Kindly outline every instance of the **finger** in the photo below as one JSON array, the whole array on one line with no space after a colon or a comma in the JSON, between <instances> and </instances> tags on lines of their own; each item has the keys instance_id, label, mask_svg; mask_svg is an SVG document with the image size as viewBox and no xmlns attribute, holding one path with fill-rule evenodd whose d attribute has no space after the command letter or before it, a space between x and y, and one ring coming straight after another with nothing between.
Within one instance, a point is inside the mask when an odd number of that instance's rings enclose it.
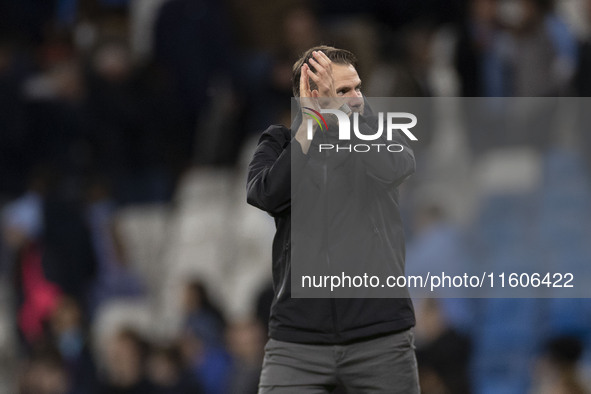
<instances>
[{"instance_id":1,"label":"finger","mask_svg":"<svg viewBox=\"0 0 591 394\"><path fill-rule=\"evenodd\" d=\"M322 64L325 68L329 69L331 68L332 62L325 53L321 51L317 51L314 55L315 55L315 60Z\"/></svg>"},{"instance_id":2,"label":"finger","mask_svg":"<svg viewBox=\"0 0 591 394\"><path fill-rule=\"evenodd\" d=\"M312 96L312 97L316 98L320 97L320 94L318 90L315 89L311 92Z\"/></svg>"},{"instance_id":3,"label":"finger","mask_svg":"<svg viewBox=\"0 0 591 394\"><path fill-rule=\"evenodd\" d=\"M300 76L300 82L299 87L300 93L300 97L306 97L306 86L305 82L306 76L304 72L302 72L302 73Z\"/></svg>"},{"instance_id":4,"label":"finger","mask_svg":"<svg viewBox=\"0 0 591 394\"><path fill-rule=\"evenodd\" d=\"M324 73L322 75L316 74L310 70L308 70L308 75L315 83L321 93L323 97L334 96L334 89L332 80L331 76Z\"/></svg>"},{"instance_id":5,"label":"finger","mask_svg":"<svg viewBox=\"0 0 591 394\"><path fill-rule=\"evenodd\" d=\"M309 75L308 74L309 68L307 64L304 64L301 69L300 82L300 96L303 97L309 97L310 95Z\"/></svg>"},{"instance_id":6,"label":"finger","mask_svg":"<svg viewBox=\"0 0 591 394\"><path fill-rule=\"evenodd\" d=\"M311 58L310 57L309 61L316 70L316 73L326 73L326 68L316 61L315 59Z\"/></svg>"},{"instance_id":7,"label":"finger","mask_svg":"<svg viewBox=\"0 0 591 394\"><path fill-rule=\"evenodd\" d=\"M329 96L330 87L330 83L329 85L326 80L328 78L323 78L323 77L316 74L310 70L308 72L309 77L315 82L318 91L321 92L322 96Z\"/></svg>"},{"instance_id":8,"label":"finger","mask_svg":"<svg viewBox=\"0 0 591 394\"><path fill-rule=\"evenodd\" d=\"M310 79L309 74L312 73L312 72L308 64L306 64L305 84L306 92L307 92L309 96L311 92Z\"/></svg>"},{"instance_id":9,"label":"finger","mask_svg":"<svg viewBox=\"0 0 591 394\"><path fill-rule=\"evenodd\" d=\"M323 79L321 77L313 72L309 69L307 69L307 74L318 86L319 82Z\"/></svg>"}]
</instances>

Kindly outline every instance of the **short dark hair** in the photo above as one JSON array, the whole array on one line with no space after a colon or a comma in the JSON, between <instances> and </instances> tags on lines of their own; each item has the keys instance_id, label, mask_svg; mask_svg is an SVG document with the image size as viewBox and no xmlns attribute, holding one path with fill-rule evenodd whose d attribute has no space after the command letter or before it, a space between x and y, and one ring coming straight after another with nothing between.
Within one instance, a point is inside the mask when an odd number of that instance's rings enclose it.
<instances>
[{"instance_id":1,"label":"short dark hair","mask_svg":"<svg viewBox=\"0 0 591 394\"><path fill-rule=\"evenodd\" d=\"M297 60L293 66L292 73L293 77L292 80L292 84L294 97L300 97L300 79L302 66L311 58L314 51L321 51L334 63L346 65L351 65L356 68L357 66L357 58L353 53L347 50L335 48L327 45L321 45L309 49ZM315 88L315 83L310 79L310 86ZM312 71L316 71L313 66L309 65Z\"/></svg>"}]
</instances>

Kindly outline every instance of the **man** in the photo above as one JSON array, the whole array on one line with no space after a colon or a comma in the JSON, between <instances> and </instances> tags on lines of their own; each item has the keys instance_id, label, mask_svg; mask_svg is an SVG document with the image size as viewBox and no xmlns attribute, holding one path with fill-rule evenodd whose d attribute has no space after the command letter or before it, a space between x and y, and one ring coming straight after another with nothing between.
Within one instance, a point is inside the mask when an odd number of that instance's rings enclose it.
<instances>
[{"instance_id":1,"label":"man","mask_svg":"<svg viewBox=\"0 0 591 394\"><path fill-rule=\"evenodd\" d=\"M334 154L335 162L328 159L329 155L319 151L319 143L335 137L332 115L324 115L329 124L327 131L315 126L312 139L307 131L312 110L338 109L351 117L360 118L359 127L362 131L376 125L377 121L364 101L354 55L348 51L325 46L309 49L294 65L294 95L300 99L300 111L291 130L281 126L271 126L263 133L249 168L247 192L248 202L275 217L277 231L273 242L273 280L275 293L269 324L270 339L265 348L265 356L258 393L329 393L338 385L353 393L419 393L413 334L414 312L409 298L292 298L291 277L297 256L302 261L312 260L312 265L362 270L376 263L385 263L399 273L404 272L404 241L397 203L397 186L414 171L414 157L410 148L400 135L395 136L403 151L385 155ZM320 239L326 237L342 245L355 245L344 249L357 257L351 260ZM363 240L357 243L349 242L349 237ZM354 197L359 197L362 204L355 204ZM299 196L292 201L295 192ZM369 193L373 197L364 200Z\"/></svg>"}]
</instances>

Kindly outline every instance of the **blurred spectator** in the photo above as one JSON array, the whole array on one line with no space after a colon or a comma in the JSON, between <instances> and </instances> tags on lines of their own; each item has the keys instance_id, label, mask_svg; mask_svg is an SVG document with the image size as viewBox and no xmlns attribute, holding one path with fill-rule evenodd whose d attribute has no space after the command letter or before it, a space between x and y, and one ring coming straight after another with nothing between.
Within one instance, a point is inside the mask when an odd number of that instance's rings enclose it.
<instances>
[{"instance_id":1,"label":"blurred spectator","mask_svg":"<svg viewBox=\"0 0 591 394\"><path fill-rule=\"evenodd\" d=\"M237 82L245 97L245 114L248 124L248 132L260 131L266 128L268 124L277 122L284 112L290 112L289 99L293 96L292 89L292 67L294 63L305 50L321 42L324 37L320 24L312 7L307 2L299 2L289 5L283 4L277 18L275 37L267 37L267 39L276 41L267 52L249 52L243 61L244 65ZM250 105L254 96L260 105L255 106ZM254 19L246 22L252 25L257 24Z\"/></svg>"},{"instance_id":2,"label":"blurred spectator","mask_svg":"<svg viewBox=\"0 0 591 394\"><path fill-rule=\"evenodd\" d=\"M260 324L254 321L245 321L234 324L230 326L227 333L228 349L232 357L232 369L230 377L230 387L228 391L229 394L256 394L258 391L258 385L264 353L264 341L265 335Z\"/></svg>"},{"instance_id":3,"label":"blurred spectator","mask_svg":"<svg viewBox=\"0 0 591 394\"><path fill-rule=\"evenodd\" d=\"M579 60L574 80L574 88L576 96L591 97L591 75L589 70L591 70L591 33L588 33L586 37L584 37L579 46ZM584 4L582 11L584 13L586 22L591 25L591 1L587 0Z\"/></svg>"},{"instance_id":4,"label":"blurred spectator","mask_svg":"<svg viewBox=\"0 0 591 394\"><path fill-rule=\"evenodd\" d=\"M464 235L445 215L444 210L438 203L426 203L419 206L414 217L413 226L415 233L409 240L406 252L406 275L424 275L428 272L444 271L449 274L466 272L469 266L469 256L465 246L466 242ZM472 300L460 298L447 298L438 300L438 307L446 321L452 328L464 332L468 332L473 323L473 317ZM419 304L423 301L419 299L414 302Z\"/></svg>"},{"instance_id":5,"label":"blurred spectator","mask_svg":"<svg viewBox=\"0 0 591 394\"><path fill-rule=\"evenodd\" d=\"M49 196L45 204L44 215L45 229L43 239L43 269L48 279L57 285L62 291L75 299L83 302L87 298L88 290L96 272L96 261L89 228L82 205L78 201L65 199L58 196Z\"/></svg>"},{"instance_id":6,"label":"blurred spectator","mask_svg":"<svg viewBox=\"0 0 591 394\"><path fill-rule=\"evenodd\" d=\"M23 140L23 126L25 114L25 108L22 98L22 84L31 71L32 63L21 48L15 42L0 38L0 113L2 113L0 120L0 168L0 195L15 195L22 192L24 188L23 182L26 172L27 161L21 151ZM0 15L7 16L0 11Z\"/></svg>"},{"instance_id":7,"label":"blurred spectator","mask_svg":"<svg viewBox=\"0 0 591 394\"><path fill-rule=\"evenodd\" d=\"M553 0L472 0L468 3L467 16L462 25L456 57L456 63L462 82L462 92L464 96L478 96L497 97L510 96L525 97L565 95L575 69L577 58L576 41L566 25L553 10Z\"/></svg>"},{"instance_id":8,"label":"blurred spectator","mask_svg":"<svg viewBox=\"0 0 591 394\"><path fill-rule=\"evenodd\" d=\"M223 343L223 334L225 327L225 320L221 312L211 301L207 292L205 285L202 281L196 280L189 283L185 286L182 303L184 311L185 328L192 332L196 336L209 344L217 346Z\"/></svg>"},{"instance_id":9,"label":"blurred spectator","mask_svg":"<svg viewBox=\"0 0 591 394\"><path fill-rule=\"evenodd\" d=\"M267 2L258 0L247 3L234 1L234 21L239 30L236 39L243 43L235 62L235 82L239 104L234 111L240 114L231 135L224 139L225 145L229 139L234 145L231 155L237 158L240 145L252 133L259 133L270 124L280 123L285 119L290 122L291 113L290 100L292 96L292 65L304 50L326 39L325 35L316 14L313 2L303 1L278 1L270 8ZM254 99L258 105L252 105Z\"/></svg>"},{"instance_id":10,"label":"blurred spectator","mask_svg":"<svg viewBox=\"0 0 591 394\"><path fill-rule=\"evenodd\" d=\"M69 394L83 394L92 393L97 384L96 367L90 351L86 330L83 324L82 312L77 302L69 297L62 297L56 308L52 313L49 323L51 343L58 351L66 369L70 388Z\"/></svg>"},{"instance_id":11,"label":"blurred spectator","mask_svg":"<svg viewBox=\"0 0 591 394\"><path fill-rule=\"evenodd\" d=\"M190 371L194 379L200 382L205 393L212 394L223 394L228 390L231 367L231 359L225 348L221 345L207 341L196 335L191 330L187 330L180 336L179 345L182 351L183 363L184 368Z\"/></svg>"},{"instance_id":12,"label":"blurred spectator","mask_svg":"<svg viewBox=\"0 0 591 394\"><path fill-rule=\"evenodd\" d=\"M29 348L44 340L45 326L48 318L57 306L62 294L60 288L45 277L42 266L42 254L40 245L33 242L27 244L20 249L20 253L16 259L15 279L18 298L17 302L18 320L19 331L25 341L24 345Z\"/></svg>"},{"instance_id":13,"label":"blurred spectator","mask_svg":"<svg viewBox=\"0 0 591 394\"><path fill-rule=\"evenodd\" d=\"M44 212L46 194L52 186L52 172L46 168L39 168L31 173L28 182L28 188L23 196L6 205L2 212L2 233L3 243L8 250L9 271L13 275L16 294L16 306L19 331L28 347L43 338L44 323L56 306L61 294L60 290L57 285L48 281L42 265L43 251L43 234L46 226Z\"/></svg>"},{"instance_id":14,"label":"blurred spectator","mask_svg":"<svg viewBox=\"0 0 591 394\"><path fill-rule=\"evenodd\" d=\"M151 393L156 394L198 394L202 392L201 388L196 379L190 375L189 371L183 368L182 358L180 350L175 346L162 347L154 346L151 349L146 363L147 367L147 378L154 387Z\"/></svg>"},{"instance_id":15,"label":"blurred spectator","mask_svg":"<svg viewBox=\"0 0 591 394\"><path fill-rule=\"evenodd\" d=\"M43 206L45 196L52 181L52 174L50 169L41 167L37 167L28 177L26 192L20 197L5 205L2 210L2 220L1 224L3 241L7 247L14 252L27 243L39 240L43 233L44 227Z\"/></svg>"},{"instance_id":16,"label":"blurred spectator","mask_svg":"<svg viewBox=\"0 0 591 394\"><path fill-rule=\"evenodd\" d=\"M45 69L28 79L24 86L27 116L25 126L25 136L21 148L25 155L27 168L31 168L40 163L50 163L63 179L58 191L68 194L70 198L77 193L80 181L89 166L89 143L86 133L88 125L85 110L85 99L86 89L79 60L67 54L46 53L41 60L49 64Z\"/></svg>"},{"instance_id":17,"label":"blurred spectator","mask_svg":"<svg viewBox=\"0 0 591 394\"><path fill-rule=\"evenodd\" d=\"M564 95L573 75L577 60L577 52L575 39L564 22L557 15L553 9L553 0L512 0L502 2L499 12L501 19L512 35L513 45L511 59L512 96L522 97Z\"/></svg>"},{"instance_id":18,"label":"blurred spectator","mask_svg":"<svg viewBox=\"0 0 591 394\"><path fill-rule=\"evenodd\" d=\"M176 138L182 150L181 156L187 163L192 157L195 144L202 140L203 136L196 136L195 132L200 113L204 112L212 97L210 89L214 78L228 76L230 69L232 54L230 46L229 27L223 11L223 3L211 0L171 0L164 3L158 13L154 33L154 59L166 72L175 94L175 103L181 110L182 127L176 131Z\"/></svg>"},{"instance_id":19,"label":"blurred spectator","mask_svg":"<svg viewBox=\"0 0 591 394\"><path fill-rule=\"evenodd\" d=\"M84 172L88 168L87 153L88 142L85 136L84 100L86 90L82 78L80 64L67 37L62 37L58 34L53 42L53 35L48 39L41 52L40 62L43 67L38 75L29 79L24 87L27 101L27 120L24 130L26 134L21 148L25 153L27 168L46 167L44 171L51 174L51 187L47 187L47 182L42 204L42 215L43 231L39 236L43 273L48 280L54 283L64 292L79 300L84 299L88 282L94 273L94 259L86 222L83 217L80 202L80 187Z\"/></svg>"},{"instance_id":20,"label":"blurred spectator","mask_svg":"<svg viewBox=\"0 0 591 394\"><path fill-rule=\"evenodd\" d=\"M534 372L532 394L586 394L591 392L591 387L586 386L579 373L579 362L584 349L582 343L578 338L567 336L553 338L547 342L542 356Z\"/></svg>"},{"instance_id":21,"label":"blurred spectator","mask_svg":"<svg viewBox=\"0 0 591 394\"><path fill-rule=\"evenodd\" d=\"M144 366L146 354L146 345L144 341L135 331L128 329L121 329L112 336L105 350L106 351L104 364L105 370L105 375L103 381L100 385L97 394L151 394L152 386L146 379L144 372Z\"/></svg>"},{"instance_id":22,"label":"blurred spectator","mask_svg":"<svg viewBox=\"0 0 591 394\"><path fill-rule=\"evenodd\" d=\"M27 362L19 383L18 394L70 394L70 388L68 382L67 372L63 362L55 351L47 350L40 353L34 354L31 359Z\"/></svg>"},{"instance_id":23,"label":"blurred spectator","mask_svg":"<svg viewBox=\"0 0 591 394\"><path fill-rule=\"evenodd\" d=\"M439 300L431 299L425 299L417 309L417 324L416 328L417 350L417 358L419 369L421 392L425 394L465 394L470 393L470 385L468 371L470 359L471 347L469 338L448 325L441 309Z\"/></svg>"},{"instance_id":24,"label":"blurred spectator","mask_svg":"<svg viewBox=\"0 0 591 394\"><path fill-rule=\"evenodd\" d=\"M318 44L322 39L322 33L320 24L316 15L310 3L302 2L293 4L287 8L280 22L282 28L281 35L282 49L287 52L292 64L308 49Z\"/></svg>"},{"instance_id":25,"label":"blurred spectator","mask_svg":"<svg viewBox=\"0 0 591 394\"><path fill-rule=\"evenodd\" d=\"M508 64L505 58L508 44L508 36L502 30L497 18L498 0L470 0L466 2L465 16L460 20L459 37L456 49L456 66L461 82L461 91L463 97L500 97L510 95L509 82L506 77Z\"/></svg>"},{"instance_id":26,"label":"blurred spectator","mask_svg":"<svg viewBox=\"0 0 591 394\"><path fill-rule=\"evenodd\" d=\"M140 278L132 270L127 260L124 246L115 219L116 207L110 195L109 188L105 179L98 177L92 180L87 191L87 215L97 263L97 271L92 288L89 301L89 314L91 318L94 312L105 302L113 298L122 297L134 297L143 295L145 290Z\"/></svg>"},{"instance_id":27,"label":"blurred spectator","mask_svg":"<svg viewBox=\"0 0 591 394\"><path fill-rule=\"evenodd\" d=\"M580 42L579 49L579 60L575 76L573 82L574 94L583 97L591 97L591 32ZM591 123L591 114L588 110L588 100L580 100L578 109L580 130L586 130L587 125ZM584 155L586 158L588 167L587 172L591 177L591 157L588 152L591 152L591 133L583 132L577 136L580 140L584 152L588 153ZM584 4L583 11L585 15L587 23L591 26L591 1L587 0Z\"/></svg>"},{"instance_id":28,"label":"blurred spectator","mask_svg":"<svg viewBox=\"0 0 591 394\"><path fill-rule=\"evenodd\" d=\"M383 35L390 38L384 40L381 57L382 61L373 71L368 82L368 95L375 97L425 97L433 95L429 82L428 75L432 62L432 42L436 27L434 23L425 20L416 22L411 25L403 27L395 34L387 32Z\"/></svg>"},{"instance_id":29,"label":"blurred spectator","mask_svg":"<svg viewBox=\"0 0 591 394\"><path fill-rule=\"evenodd\" d=\"M205 285L202 281L196 280L185 285L182 303L184 311L184 331L181 337L181 346L183 353L184 364L202 384L205 392L214 394L219 393L224 393L228 386L228 380L231 363L231 359L225 348L224 338L225 320L221 312L210 300Z\"/></svg>"},{"instance_id":30,"label":"blurred spectator","mask_svg":"<svg viewBox=\"0 0 591 394\"><path fill-rule=\"evenodd\" d=\"M119 40L108 40L101 43L94 52L88 78L89 82L89 133L92 143L95 169L105 173L113 180L115 197L119 201L125 203L137 203L169 200L171 192L171 179L166 171L162 152L167 150L170 145L158 135L165 135L170 130L165 127L157 131L151 124L153 120L152 108L147 106L148 100L142 97L149 93L150 84L143 75L139 74L132 61L130 50L126 44Z\"/></svg>"}]
</instances>

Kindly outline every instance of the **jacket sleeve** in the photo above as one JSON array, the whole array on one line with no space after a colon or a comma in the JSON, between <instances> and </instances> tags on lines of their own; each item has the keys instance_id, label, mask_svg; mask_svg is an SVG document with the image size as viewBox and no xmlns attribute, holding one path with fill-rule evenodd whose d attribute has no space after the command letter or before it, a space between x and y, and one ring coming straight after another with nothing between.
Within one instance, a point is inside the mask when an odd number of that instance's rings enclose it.
<instances>
[{"instance_id":1,"label":"jacket sleeve","mask_svg":"<svg viewBox=\"0 0 591 394\"><path fill-rule=\"evenodd\" d=\"M380 151L376 152L359 153L358 156L366 169L367 174L372 178L378 182L388 186L398 186L407 178L415 172L415 157L412 149L406 140L397 129L392 131L392 140L387 140L385 129L381 136L378 140L370 142L373 144L381 144ZM368 134L374 133L378 125L377 117L373 116L360 117L359 122L359 128L361 133ZM386 147L392 144L399 144L403 149L399 152L389 152ZM368 143L367 141L363 141L356 139L355 143Z\"/></svg>"},{"instance_id":2,"label":"jacket sleeve","mask_svg":"<svg viewBox=\"0 0 591 394\"><path fill-rule=\"evenodd\" d=\"M291 175L292 165L303 166L307 163L307 156L302 152L298 142L291 138L289 130L281 126L272 126L262 134L255 152L248 169L247 188L247 202L252 205L265 211L274 216L279 214L291 207Z\"/></svg>"}]
</instances>

